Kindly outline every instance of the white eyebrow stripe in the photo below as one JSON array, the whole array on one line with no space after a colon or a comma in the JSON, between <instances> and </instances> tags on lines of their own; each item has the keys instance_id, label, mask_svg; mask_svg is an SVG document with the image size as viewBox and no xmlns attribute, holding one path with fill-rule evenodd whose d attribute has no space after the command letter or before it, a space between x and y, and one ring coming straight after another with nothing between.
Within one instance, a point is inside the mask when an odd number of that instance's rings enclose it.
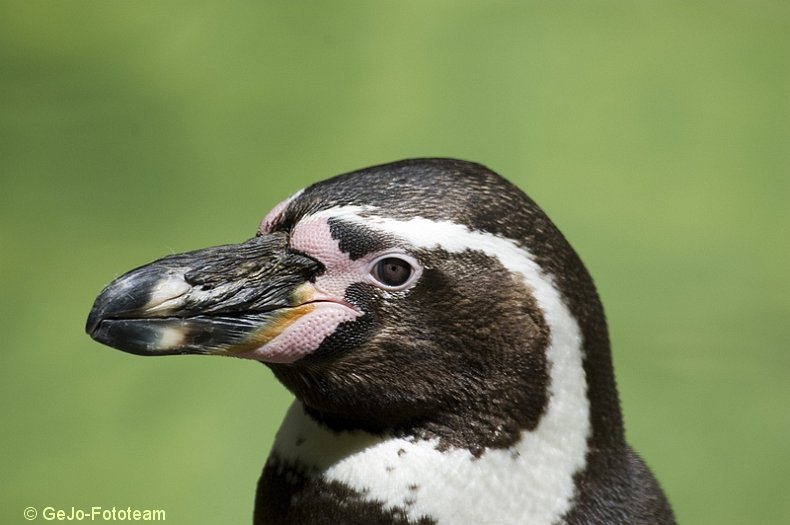
<instances>
[{"instance_id":1,"label":"white eyebrow stripe","mask_svg":"<svg viewBox=\"0 0 790 525\"><path fill-rule=\"evenodd\" d=\"M461 253L469 250L480 251L491 257L496 257L505 268L522 276L536 295L539 304L549 303L556 299L561 301L553 280L550 276L545 275L530 253L512 240L487 232L472 230L465 225L447 221L439 221L418 217L402 220L374 215L376 208L368 206L343 206L320 211L311 217L320 215L352 222L392 235L410 243L414 248L431 249L440 248L450 253Z\"/></svg>"}]
</instances>

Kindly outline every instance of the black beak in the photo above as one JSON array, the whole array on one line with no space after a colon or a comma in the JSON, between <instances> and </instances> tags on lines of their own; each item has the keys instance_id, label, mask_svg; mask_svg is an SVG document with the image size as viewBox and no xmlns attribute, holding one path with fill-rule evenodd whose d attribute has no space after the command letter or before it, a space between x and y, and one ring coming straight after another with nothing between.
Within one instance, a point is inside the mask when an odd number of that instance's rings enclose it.
<instances>
[{"instance_id":1,"label":"black beak","mask_svg":"<svg viewBox=\"0 0 790 525\"><path fill-rule=\"evenodd\" d=\"M97 341L130 353L145 355L189 354L215 354L236 355L264 344L281 332L313 299L309 281L321 268L316 260L288 251L286 234L273 233L260 236L239 244L220 246L166 257L126 273L105 287L95 301L86 323L86 332Z\"/></svg>"}]
</instances>

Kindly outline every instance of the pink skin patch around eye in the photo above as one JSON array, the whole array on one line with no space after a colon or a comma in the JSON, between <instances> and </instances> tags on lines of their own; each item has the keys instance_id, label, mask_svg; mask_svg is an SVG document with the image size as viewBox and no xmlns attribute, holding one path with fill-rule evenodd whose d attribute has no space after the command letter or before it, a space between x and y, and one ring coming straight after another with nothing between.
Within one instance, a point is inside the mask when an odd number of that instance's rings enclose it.
<instances>
[{"instance_id":1,"label":"pink skin patch around eye","mask_svg":"<svg viewBox=\"0 0 790 525\"><path fill-rule=\"evenodd\" d=\"M315 287L318 292L341 301L348 287L355 283L368 281L370 260L367 256L353 261L349 255L341 250L338 241L332 237L330 227L326 216L319 214L305 218L299 222L291 233L290 244L291 248L319 260L325 267L325 271L315 280Z\"/></svg>"}]
</instances>

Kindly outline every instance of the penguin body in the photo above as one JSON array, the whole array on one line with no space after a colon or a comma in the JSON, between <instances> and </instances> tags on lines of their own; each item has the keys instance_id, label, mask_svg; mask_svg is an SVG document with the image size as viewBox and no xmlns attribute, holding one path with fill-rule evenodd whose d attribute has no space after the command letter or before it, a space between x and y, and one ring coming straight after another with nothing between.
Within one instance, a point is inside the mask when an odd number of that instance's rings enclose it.
<instances>
[{"instance_id":1,"label":"penguin body","mask_svg":"<svg viewBox=\"0 0 790 525\"><path fill-rule=\"evenodd\" d=\"M257 237L245 243L166 258L123 276L101 293L87 326L95 339L137 354L214 353L263 361L297 398L281 426L258 486L254 523L330 523L674 524L671 509L652 475L625 442L603 311L592 280L575 252L538 206L513 185L481 165L450 159L414 159L360 170L309 186L277 206L263 219ZM130 304L128 289L140 289Z\"/></svg>"}]
</instances>

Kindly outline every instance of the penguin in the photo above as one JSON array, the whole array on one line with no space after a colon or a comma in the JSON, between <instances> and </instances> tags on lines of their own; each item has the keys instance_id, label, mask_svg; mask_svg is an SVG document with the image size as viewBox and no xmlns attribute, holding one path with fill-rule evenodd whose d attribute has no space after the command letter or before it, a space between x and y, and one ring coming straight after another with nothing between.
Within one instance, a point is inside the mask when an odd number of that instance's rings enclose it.
<instances>
[{"instance_id":1,"label":"penguin","mask_svg":"<svg viewBox=\"0 0 790 525\"><path fill-rule=\"evenodd\" d=\"M98 342L139 355L205 354L246 358L264 363L295 398L278 432L257 486L253 524L517 524L544 525L638 524L667 525L675 523L671 508L655 477L625 440L604 312L595 285L576 252L537 204L510 182L480 164L453 159L423 157L374 166L318 182L288 197L264 217L255 236L248 241L164 257L120 276L101 291L89 315L86 330Z\"/></svg>"}]
</instances>

